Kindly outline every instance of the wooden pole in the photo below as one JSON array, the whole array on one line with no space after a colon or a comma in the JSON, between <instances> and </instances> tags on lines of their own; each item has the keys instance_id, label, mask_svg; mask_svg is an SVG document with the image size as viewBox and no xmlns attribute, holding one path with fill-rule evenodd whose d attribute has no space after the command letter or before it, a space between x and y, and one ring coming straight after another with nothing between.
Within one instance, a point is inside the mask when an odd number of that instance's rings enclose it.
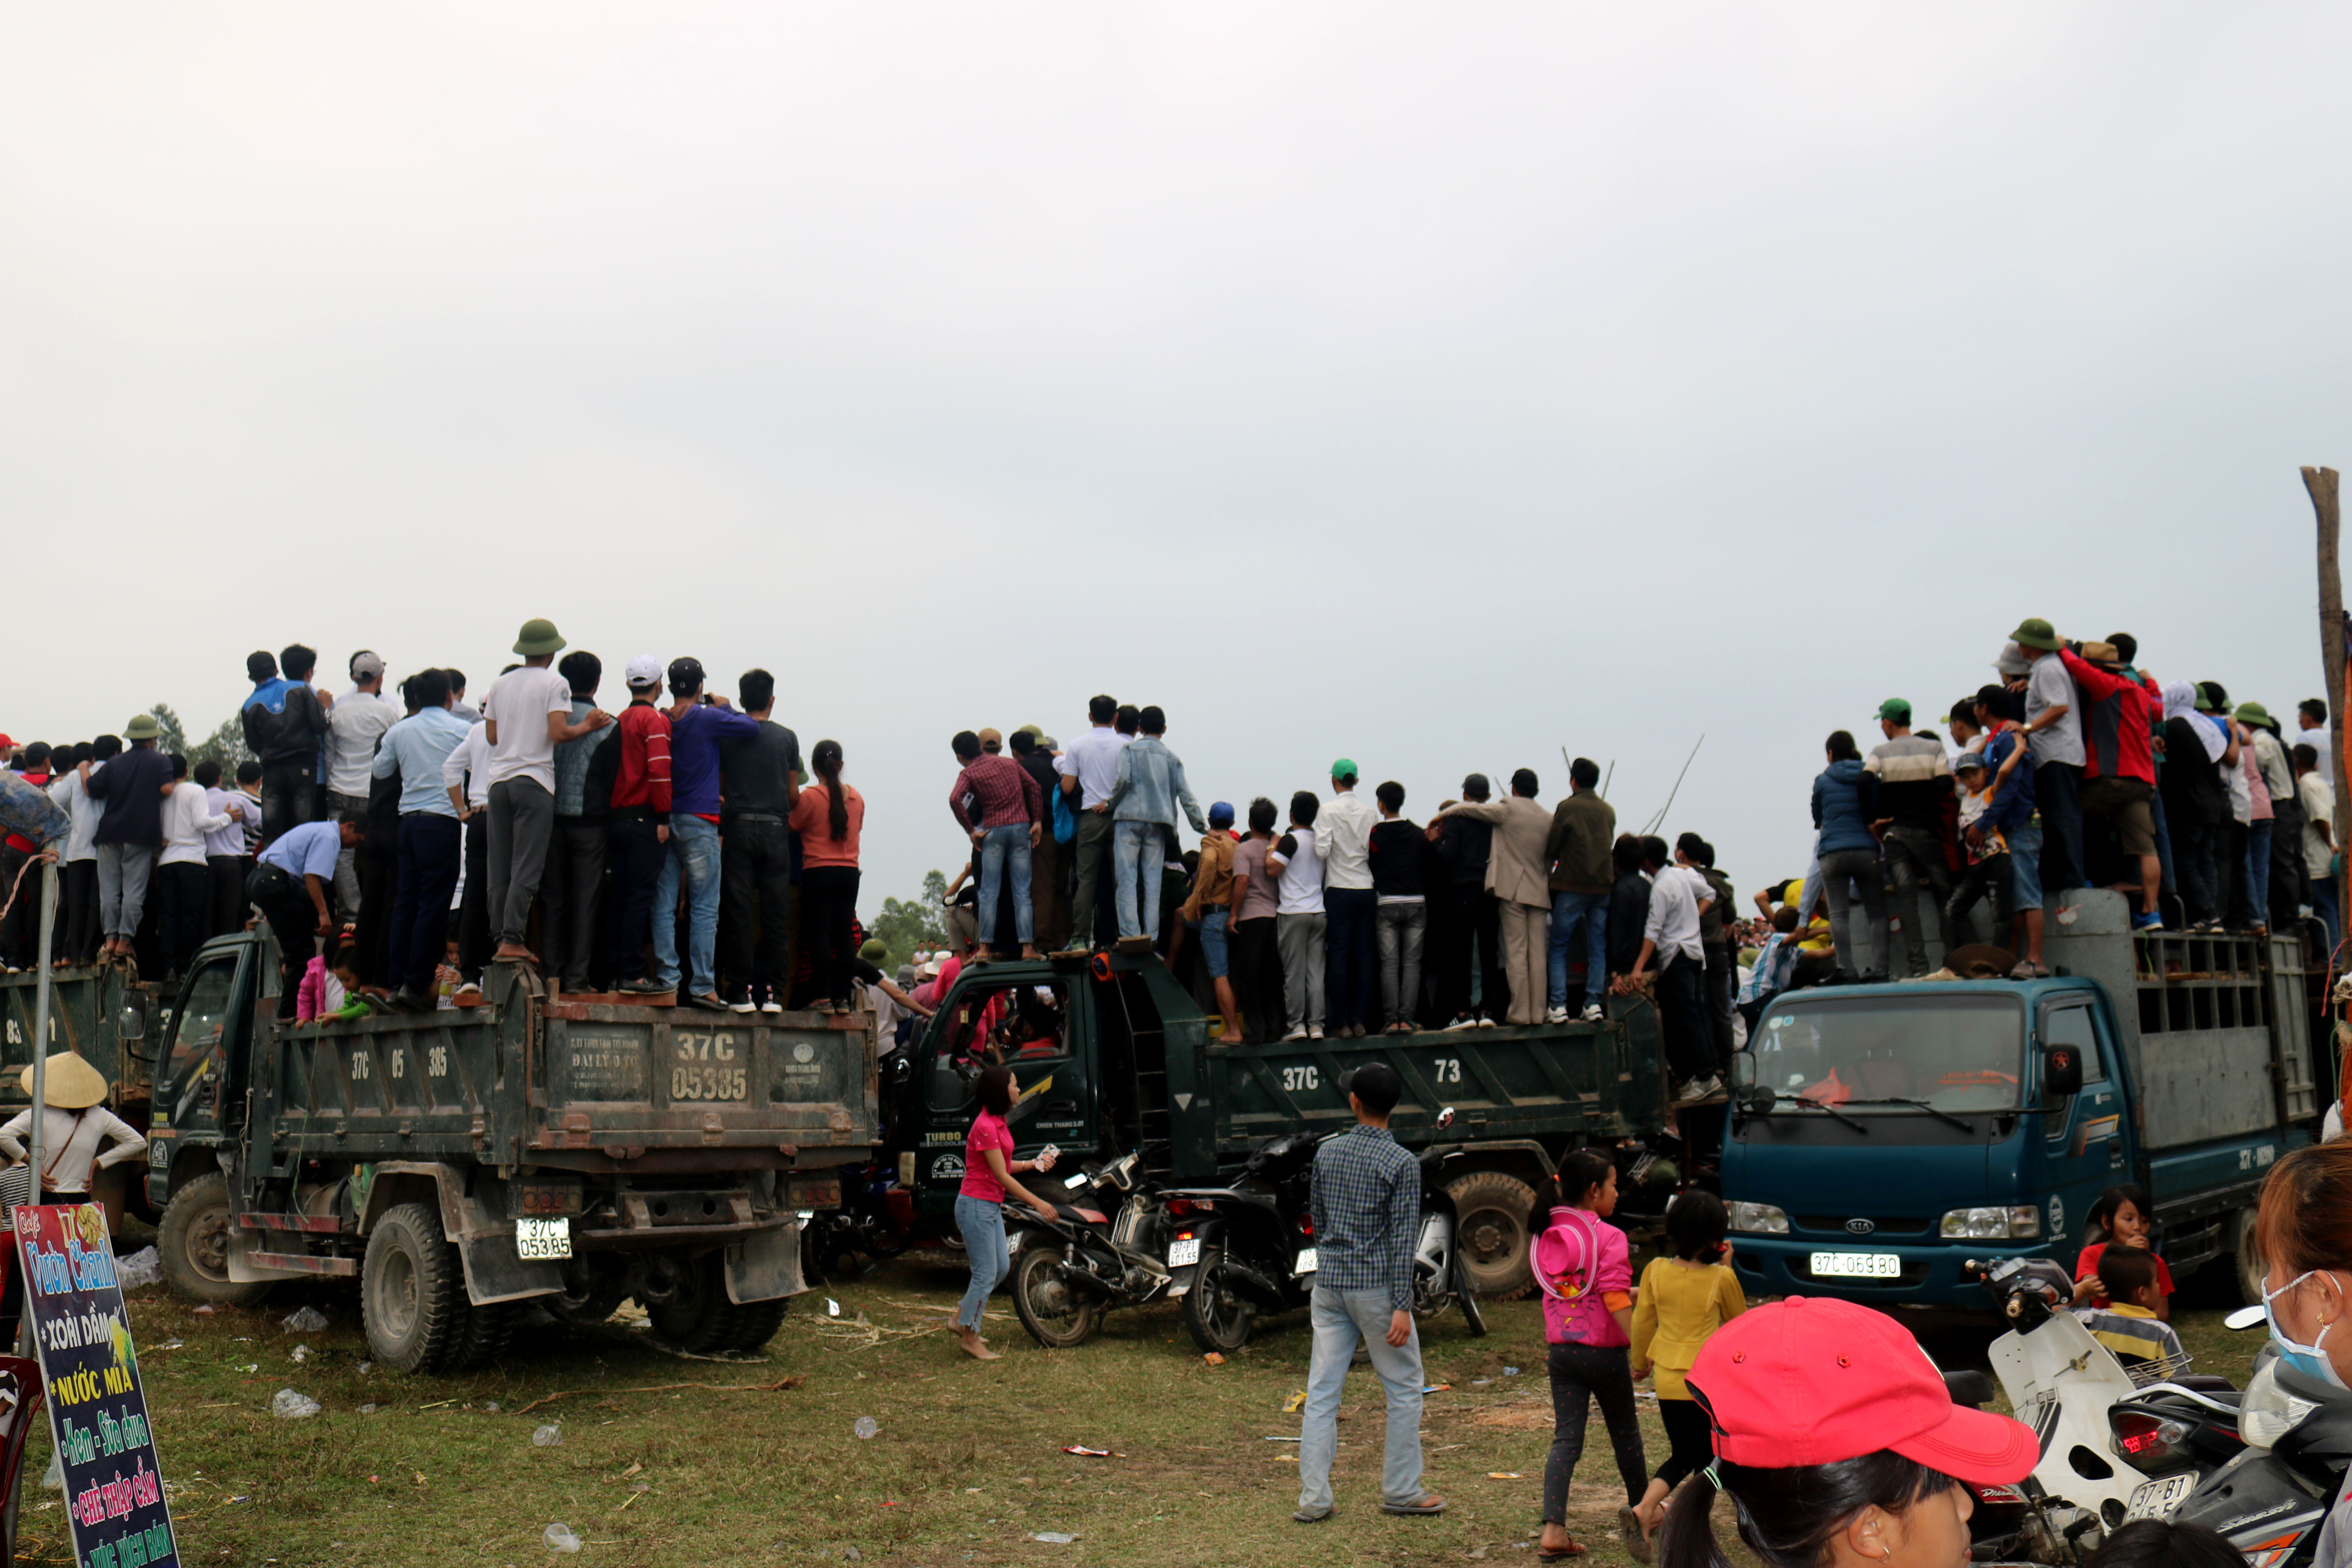
<instances>
[{"instance_id":1,"label":"wooden pole","mask_svg":"<svg viewBox=\"0 0 2352 1568\"><path fill-rule=\"evenodd\" d=\"M2320 599L2319 616L2324 668L2330 711L2330 744L2335 749L2334 770L2337 789L2333 825L2335 842L2341 849L2352 837L2352 766L2347 766L2346 743L2352 716L2346 713L2346 629L2338 553L2340 514L2337 470L2307 466L2300 469L2316 518Z\"/></svg>"}]
</instances>

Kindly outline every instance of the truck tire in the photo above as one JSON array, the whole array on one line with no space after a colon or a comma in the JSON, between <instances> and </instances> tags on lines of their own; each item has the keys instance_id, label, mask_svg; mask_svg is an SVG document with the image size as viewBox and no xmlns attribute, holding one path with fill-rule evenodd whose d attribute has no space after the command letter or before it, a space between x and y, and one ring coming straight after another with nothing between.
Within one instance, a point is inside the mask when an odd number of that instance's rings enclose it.
<instances>
[{"instance_id":1,"label":"truck tire","mask_svg":"<svg viewBox=\"0 0 2352 1568\"><path fill-rule=\"evenodd\" d=\"M587 1260L576 1260L564 1270L564 1289L557 1294L539 1299L539 1304L560 1322L574 1327L593 1327L608 1321L629 1291L629 1279L625 1268L598 1263L592 1254Z\"/></svg>"},{"instance_id":2,"label":"truck tire","mask_svg":"<svg viewBox=\"0 0 2352 1568\"><path fill-rule=\"evenodd\" d=\"M763 1350L775 1336L787 1314L789 1298L772 1300L734 1305L735 1327L724 1349L743 1353L753 1353Z\"/></svg>"},{"instance_id":3,"label":"truck tire","mask_svg":"<svg viewBox=\"0 0 2352 1568\"><path fill-rule=\"evenodd\" d=\"M1479 1296L1491 1300L1514 1300L1528 1295L1534 1287L1526 1220L1535 1200L1534 1189L1517 1178L1496 1171L1473 1172L1450 1184L1447 1189L1457 1208L1456 1248L1462 1269Z\"/></svg>"},{"instance_id":4,"label":"truck tire","mask_svg":"<svg viewBox=\"0 0 2352 1568\"><path fill-rule=\"evenodd\" d=\"M470 1313L457 1249L444 1239L438 1212L421 1203L406 1203L391 1207L376 1222L366 1248L362 1285L363 1323L372 1355L379 1362L411 1373L438 1371L466 1330Z\"/></svg>"},{"instance_id":5,"label":"truck tire","mask_svg":"<svg viewBox=\"0 0 2352 1568\"><path fill-rule=\"evenodd\" d=\"M158 1229L157 1245L163 1271L172 1288L183 1296L202 1301L244 1307L257 1303L270 1289L268 1282L240 1284L230 1281L226 1268L226 1247L234 1218L225 1176L215 1171L194 1178L171 1197Z\"/></svg>"},{"instance_id":6,"label":"truck tire","mask_svg":"<svg viewBox=\"0 0 2352 1568\"><path fill-rule=\"evenodd\" d=\"M674 1284L665 1300L645 1302L653 1331L675 1347L695 1354L713 1354L747 1348L744 1342L756 1332L761 1344L774 1333L776 1323L769 1323L764 1333L757 1333L764 1310L774 1310L778 1323L782 1315L781 1302L761 1302L741 1307L729 1300L722 1257L716 1251L678 1264L674 1270Z\"/></svg>"},{"instance_id":7,"label":"truck tire","mask_svg":"<svg viewBox=\"0 0 2352 1568\"><path fill-rule=\"evenodd\" d=\"M1225 1250L1221 1247L1204 1247L1193 1286L1183 1298L1182 1317L1188 1332L1201 1350L1231 1355L1247 1344L1257 1315L1256 1305L1223 1283L1221 1270Z\"/></svg>"},{"instance_id":8,"label":"truck tire","mask_svg":"<svg viewBox=\"0 0 2352 1568\"><path fill-rule=\"evenodd\" d=\"M1016 1312L1024 1328L1043 1346L1049 1349L1073 1348L1091 1338L1098 1329L1103 1313L1101 1302L1064 1282L1055 1272L1064 1258L1061 1246L1034 1242L1024 1247L1014 1263L1010 1283Z\"/></svg>"},{"instance_id":9,"label":"truck tire","mask_svg":"<svg viewBox=\"0 0 2352 1568\"><path fill-rule=\"evenodd\" d=\"M453 1373L474 1372L492 1364L508 1351L520 1317L518 1303L467 1304L445 1359L442 1370Z\"/></svg>"},{"instance_id":10,"label":"truck tire","mask_svg":"<svg viewBox=\"0 0 2352 1568\"><path fill-rule=\"evenodd\" d=\"M2256 1239L2255 1209L2249 1206L2236 1214L2233 1228L2235 1242L2231 1259L2236 1285L2244 1306L2261 1305L2263 1300L2263 1286L2268 1266L2260 1253Z\"/></svg>"}]
</instances>

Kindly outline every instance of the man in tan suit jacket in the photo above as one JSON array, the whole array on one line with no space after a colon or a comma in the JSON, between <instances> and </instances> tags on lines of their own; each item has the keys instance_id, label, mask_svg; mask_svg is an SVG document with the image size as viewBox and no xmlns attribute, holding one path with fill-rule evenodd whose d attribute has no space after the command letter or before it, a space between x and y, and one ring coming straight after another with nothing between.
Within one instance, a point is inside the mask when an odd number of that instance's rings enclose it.
<instances>
[{"instance_id":1,"label":"man in tan suit jacket","mask_svg":"<svg viewBox=\"0 0 2352 1568\"><path fill-rule=\"evenodd\" d=\"M1460 803L1445 808L1439 816L1461 816L1495 824L1486 888L1497 898L1507 983L1511 995L1507 1021L1514 1025L1535 1025L1543 1019L1547 991L1548 915L1551 900L1547 847L1552 815L1537 802L1538 778L1532 770L1521 768L1511 776L1511 797L1500 803Z\"/></svg>"}]
</instances>

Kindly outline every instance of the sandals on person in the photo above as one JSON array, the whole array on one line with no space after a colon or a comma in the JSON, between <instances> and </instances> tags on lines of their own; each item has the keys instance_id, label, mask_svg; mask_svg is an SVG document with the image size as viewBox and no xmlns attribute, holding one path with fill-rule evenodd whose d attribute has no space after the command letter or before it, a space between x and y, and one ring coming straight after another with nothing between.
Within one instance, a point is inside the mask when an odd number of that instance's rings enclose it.
<instances>
[{"instance_id":1,"label":"sandals on person","mask_svg":"<svg viewBox=\"0 0 2352 1568\"><path fill-rule=\"evenodd\" d=\"M1536 1560L1539 1563L1560 1563L1587 1554L1589 1548L1571 1540L1566 1546L1556 1550L1538 1550Z\"/></svg>"},{"instance_id":2,"label":"sandals on person","mask_svg":"<svg viewBox=\"0 0 2352 1568\"><path fill-rule=\"evenodd\" d=\"M1426 1494L1416 1502L1409 1504L1382 1503L1382 1510L1389 1514L1405 1516L1434 1516L1446 1510L1447 1505L1442 1498L1433 1494Z\"/></svg>"},{"instance_id":3,"label":"sandals on person","mask_svg":"<svg viewBox=\"0 0 2352 1568\"><path fill-rule=\"evenodd\" d=\"M1303 1524L1313 1524L1326 1521L1332 1518L1335 1510L1331 1509L1326 1509L1318 1512L1309 1512L1303 1508L1294 1510L1292 1517L1295 1521Z\"/></svg>"},{"instance_id":4,"label":"sandals on person","mask_svg":"<svg viewBox=\"0 0 2352 1568\"><path fill-rule=\"evenodd\" d=\"M1645 1564L1654 1562L1654 1551L1652 1540L1643 1522L1640 1511L1634 1506L1627 1505L1618 1510L1618 1521L1627 1552L1638 1562Z\"/></svg>"}]
</instances>

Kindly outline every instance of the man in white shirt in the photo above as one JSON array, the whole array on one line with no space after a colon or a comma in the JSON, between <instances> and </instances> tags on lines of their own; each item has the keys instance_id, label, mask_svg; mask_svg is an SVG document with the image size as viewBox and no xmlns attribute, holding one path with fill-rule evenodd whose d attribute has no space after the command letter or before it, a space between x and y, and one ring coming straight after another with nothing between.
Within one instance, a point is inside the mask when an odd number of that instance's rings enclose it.
<instances>
[{"instance_id":1,"label":"man in white shirt","mask_svg":"<svg viewBox=\"0 0 2352 1568\"><path fill-rule=\"evenodd\" d=\"M2327 704L2320 699L2305 699L2298 704L2298 742L2313 746L2318 759L2317 773L2322 781L2332 790L2335 784L2335 752L2328 725Z\"/></svg>"},{"instance_id":2,"label":"man in white shirt","mask_svg":"<svg viewBox=\"0 0 2352 1568\"><path fill-rule=\"evenodd\" d=\"M1315 853L1324 860L1324 910L1327 921L1328 1025L1334 1038L1362 1037L1376 1004L1378 900L1370 864L1370 836L1381 818L1377 807L1356 794L1358 764L1344 756L1333 762L1329 776L1334 796L1316 818Z\"/></svg>"},{"instance_id":3,"label":"man in white shirt","mask_svg":"<svg viewBox=\"0 0 2352 1568\"><path fill-rule=\"evenodd\" d=\"M1117 779L1118 755L1132 739L1114 729L1118 709L1114 698L1099 694L1088 701L1089 726L1054 763L1064 792L1078 813L1075 854L1076 882L1072 902L1070 950L1091 950L1097 944L1097 905L1098 889L1109 859L1114 833L1109 803Z\"/></svg>"},{"instance_id":4,"label":"man in white shirt","mask_svg":"<svg viewBox=\"0 0 2352 1568\"><path fill-rule=\"evenodd\" d=\"M217 761L207 760L194 766L193 779L205 792L206 811L211 816L226 820L227 825L205 836L206 882L205 930L206 938L230 933L243 928L247 907L242 888L249 870L246 856L247 824L258 824L258 800L236 790L221 788L222 768Z\"/></svg>"},{"instance_id":5,"label":"man in white shirt","mask_svg":"<svg viewBox=\"0 0 2352 1568\"><path fill-rule=\"evenodd\" d=\"M98 942L98 878L94 836L103 807L89 796L78 764L84 762L101 763L118 752L121 742L111 735L76 744L71 760L53 752L54 776L48 789L51 800L67 812L71 825L61 867L58 966L86 964L93 961Z\"/></svg>"},{"instance_id":6,"label":"man in white shirt","mask_svg":"<svg viewBox=\"0 0 2352 1568\"><path fill-rule=\"evenodd\" d=\"M538 891L554 822L554 747L610 725L612 715L593 708L576 724L570 720L572 699L570 679L551 668L553 658L566 644L551 620L537 617L525 623L513 649L525 662L501 674L486 695L483 709L487 743L489 749L488 826L487 851L488 910L498 942L493 960L530 960L524 941L531 903Z\"/></svg>"},{"instance_id":7,"label":"man in white shirt","mask_svg":"<svg viewBox=\"0 0 2352 1568\"><path fill-rule=\"evenodd\" d=\"M324 741L329 810L333 818L364 822L370 795L372 764L380 738L402 715L399 707L382 694L384 661L371 650L353 654L349 668L354 688L334 702L328 714L328 731ZM354 851L344 850L335 876L335 894L340 917L350 921L359 909L362 894Z\"/></svg>"},{"instance_id":8,"label":"man in white shirt","mask_svg":"<svg viewBox=\"0 0 2352 1568\"><path fill-rule=\"evenodd\" d=\"M165 958L167 984L184 972L206 935L209 894L206 847L207 835L238 826L234 802L217 813L209 805L205 788L190 778L186 757L175 753L170 758L173 777L162 816L163 842L152 880L156 889L159 945Z\"/></svg>"},{"instance_id":9,"label":"man in white shirt","mask_svg":"<svg viewBox=\"0 0 2352 1568\"><path fill-rule=\"evenodd\" d=\"M1299 791L1292 797L1289 830L1267 850L1266 868L1277 877L1276 942L1283 966L1288 1029L1286 1041L1323 1039L1325 1034L1327 920L1324 888L1325 858L1318 851L1316 826L1321 804L1312 792Z\"/></svg>"},{"instance_id":10,"label":"man in white shirt","mask_svg":"<svg viewBox=\"0 0 2352 1568\"><path fill-rule=\"evenodd\" d=\"M1703 986L1705 962L1700 935L1700 915L1712 905L1712 889L1696 871L1669 863L1664 840L1654 836L1643 838L1644 869L1653 882L1642 948L1633 969L1620 987L1630 992L1649 986L1653 958L1661 961L1654 979L1668 1072L1676 1084L1676 1101L1702 1099L1722 1087L1713 1064L1713 1037L1706 1013Z\"/></svg>"}]
</instances>

